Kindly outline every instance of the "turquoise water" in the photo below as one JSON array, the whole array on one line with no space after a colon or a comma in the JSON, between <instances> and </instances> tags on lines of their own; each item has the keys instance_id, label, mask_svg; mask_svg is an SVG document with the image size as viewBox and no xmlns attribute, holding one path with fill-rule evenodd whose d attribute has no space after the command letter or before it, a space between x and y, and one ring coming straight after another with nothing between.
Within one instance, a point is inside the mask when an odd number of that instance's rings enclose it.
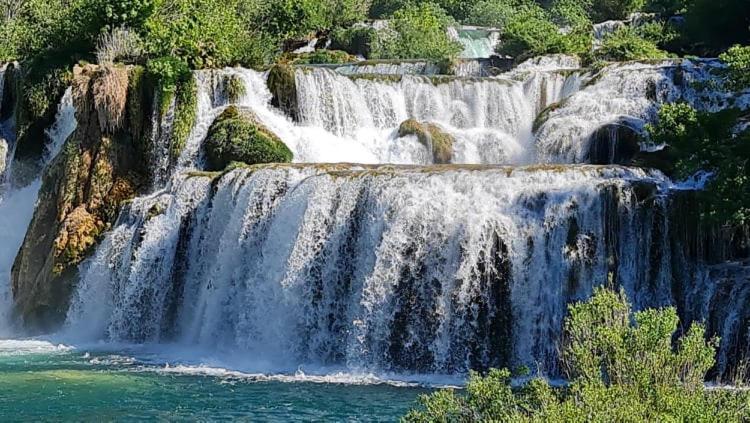
<instances>
[{"instance_id":1,"label":"turquoise water","mask_svg":"<svg viewBox=\"0 0 750 423\"><path fill-rule=\"evenodd\" d=\"M427 392L425 388L378 383L333 383L311 382L294 375L279 377L282 381L271 378L251 377L226 371L162 365L145 362L125 354L101 352L89 353L40 343L36 344L0 348L0 417L1 421L57 420L91 421L182 420L237 420L279 422L298 421L395 421L411 407L419 394Z\"/></svg>"}]
</instances>

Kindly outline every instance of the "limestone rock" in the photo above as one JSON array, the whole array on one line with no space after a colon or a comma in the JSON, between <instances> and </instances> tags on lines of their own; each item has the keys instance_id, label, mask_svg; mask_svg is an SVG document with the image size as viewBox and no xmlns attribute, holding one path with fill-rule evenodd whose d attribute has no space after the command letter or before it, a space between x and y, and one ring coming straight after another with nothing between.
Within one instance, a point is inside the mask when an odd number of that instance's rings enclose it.
<instances>
[{"instance_id":1,"label":"limestone rock","mask_svg":"<svg viewBox=\"0 0 750 423\"><path fill-rule=\"evenodd\" d=\"M292 161L293 156L291 152L279 137L259 122L252 112L232 106L224 111L215 121L209 130L205 145L210 170L222 170L232 162L242 162L248 164L279 163L287 163Z\"/></svg>"},{"instance_id":2,"label":"limestone rock","mask_svg":"<svg viewBox=\"0 0 750 423\"><path fill-rule=\"evenodd\" d=\"M412 135L416 136L419 142L425 146L433 155L434 164L448 164L452 162L454 138L436 125L431 123L421 123L414 119L409 119L401 124L398 131L398 136L401 137Z\"/></svg>"}]
</instances>

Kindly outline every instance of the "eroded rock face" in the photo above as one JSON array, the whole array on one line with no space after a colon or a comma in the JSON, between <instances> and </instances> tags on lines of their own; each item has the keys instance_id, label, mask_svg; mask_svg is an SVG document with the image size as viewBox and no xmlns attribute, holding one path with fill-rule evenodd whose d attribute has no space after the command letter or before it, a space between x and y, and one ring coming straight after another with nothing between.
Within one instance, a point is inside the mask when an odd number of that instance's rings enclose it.
<instances>
[{"instance_id":1,"label":"eroded rock face","mask_svg":"<svg viewBox=\"0 0 750 423\"><path fill-rule=\"evenodd\" d=\"M603 126L596 131L592 136L588 163L601 165L610 164L629 164L640 150L641 135L631 122L624 118Z\"/></svg>"},{"instance_id":2,"label":"eroded rock face","mask_svg":"<svg viewBox=\"0 0 750 423\"><path fill-rule=\"evenodd\" d=\"M32 332L50 330L61 324L64 319L73 285L77 277L77 265L91 252L103 233L115 220L123 203L133 198L146 184L147 174L138 139L134 139L133 132L146 137L142 132L132 130L149 125L150 105L140 103L141 96L125 99L111 97L127 93L132 69L106 69L92 66L75 69L73 92L78 127L65 143L63 150L48 167L44 175L37 208L12 270L12 281L16 310L25 327Z\"/></svg>"}]
</instances>

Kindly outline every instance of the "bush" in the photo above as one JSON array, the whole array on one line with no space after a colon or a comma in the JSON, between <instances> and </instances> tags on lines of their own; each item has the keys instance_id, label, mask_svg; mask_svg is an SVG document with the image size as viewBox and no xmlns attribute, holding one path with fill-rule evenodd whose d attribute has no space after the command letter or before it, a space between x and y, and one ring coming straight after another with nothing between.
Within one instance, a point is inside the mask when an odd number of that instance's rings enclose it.
<instances>
[{"instance_id":1,"label":"bush","mask_svg":"<svg viewBox=\"0 0 750 423\"><path fill-rule=\"evenodd\" d=\"M719 56L720 60L727 66L727 79L729 88L735 90L742 90L750 88L750 46L745 46L735 45Z\"/></svg>"},{"instance_id":2,"label":"bush","mask_svg":"<svg viewBox=\"0 0 750 423\"><path fill-rule=\"evenodd\" d=\"M498 48L498 53L515 57L517 61L531 57L546 54L584 54L590 51L592 43L592 37L590 27L580 27L572 28L568 33L563 34L555 23L551 21L544 10L538 7L528 7L517 13L503 29L501 38L502 42Z\"/></svg>"},{"instance_id":3,"label":"bush","mask_svg":"<svg viewBox=\"0 0 750 423\"><path fill-rule=\"evenodd\" d=\"M524 0L483 0L478 2L471 8L465 21L466 24L472 25L499 28L504 28L511 20L514 16L518 14L520 9L533 7L536 5Z\"/></svg>"},{"instance_id":4,"label":"bush","mask_svg":"<svg viewBox=\"0 0 750 423\"><path fill-rule=\"evenodd\" d=\"M750 158L750 131L746 130L738 134L733 133L741 113L731 109L716 113L698 112L688 104L678 103L666 105L659 111L657 124L647 126L647 131L654 142L667 144L674 168L665 170L677 178L684 179L692 176L701 171L714 173L701 197L700 213L703 220L713 223L735 225L743 225L750 222L750 181L747 177L749 169L748 162Z\"/></svg>"},{"instance_id":5,"label":"bush","mask_svg":"<svg viewBox=\"0 0 750 423\"><path fill-rule=\"evenodd\" d=\"M644 38L639 35L636 30L630 27L624 27L605 37L600 47L593 53L593 57L597 60L608 61L625 61L655 59L661 59L669 57L667 53L659 49L655 42Z\"/></svg>"},{"instance_id":6,"label":"bush","mask_svg":"<svg viewBox=\"0 0 750 423\"><path fill-rule=\"evenodd\" d=\"M145 21L145 42L148 53L153 57L176 57L192 68L198 69L226 66L242 62L244 58L264 55L253 51L260 48L257 35L249 31L252 17L244 7L242 0L217 0L213 1L191 0L164 0L158 3L155 12Z\"/></svg>"},{"instance_id":7,"label":"bush","mask_svg":"<svg viewBox=\"0 0 750 423\"><path fill-rule=\"evenodd\" d=\"M648 310L632 314L624 295L599 287L589 302L572 305L565 323L566 335L563 354L569 372L570 384L566 389L553 389L545 379L534 379L518 390L513 390L510 385L510 371L493 369L485 378L472 373L464 395L457 395L453 390L444 390L420 398L421 408L410 412L404 420L408 422L467 421L567 422L572 421L703 421L710 422L741 421L748 418L747 403L750 397L746 391L722 390L714 391L705 389L703 382L706 373L713 364L717 340L705 341L705 328L695 323L677 341L673 349L673 336L677 331L679 323L675 309Z\"/></svg>"},{"instance_id":8,"label":"bush","mask_svg":"<svg viewBox=\"0 0 750 423\"><path fill-rule=\"evenodd\" d=\"M243 112L231 105L218 117L209 130L205 144L210 170L222 170L232 162L243 162L247 164L256 164L280 162L291 162L293 157L291 152L278 137L258 122L256 118L248 112Z\"/></svg>"},{"instance_id":9,"label":"bush","mask_svg":"<svg viewBox=\"0 0 750 423\"><path fill-rule=\"evenodd\" d=\"M154 11L154 0L110 0L105 2L104 7L104 13L106 20L106 29L111 30L121 27L128 27L139 28Z\"/></svg>"},{"instance_id":10,"label":"bush","mask_svg":"<svg viewBox=\"0 0 750 423\"><path fill-rule=\"evenodd\" d=\"M589 15L594 22L601 22L609 20L622 20L628 18L632 13L640 10L645 5L645 0L594 0L586 3L590 4L589 8Z\"/></svg>"},{"instance_id":11,"label":"bush","mask_svg":"<svg viewBox=\"0 0 750 423\"><path fill-rule=\"evenodd\" d=\"M109 32L103 33L99 38L96 48L97 63L104 65L111 65L118 61L132 62L139 58L143 52L141 39L136 33L125 28L117 28Z\"/></svg>"},{"instance_id":12,"label":"bush","mask_svg":"<svg viewBox=\"0 0 750 423\"><path fill-rule=\"evenodd\" d=\"M658 13L664 16L671 16L685 12L690 2L689 0L647 0L645 7L645 11Z\"/></svg>"},{"instance_id":13,"label":"bush","mask_svg":"<svg viewBox=\"0 0 750 423\"><path fill-rule=\"evenodd\" d=\"M377 54L378 58L411 59L440 59L456 57L462 49L460 44L450 39L447 33L447 29L452 23L451 18L439 7L431 3L423 3L419 5L410 4L394 13L390 28L394 33L390 36L381 32L380 34L383 51Z\"/></svg>"}]
</instances>

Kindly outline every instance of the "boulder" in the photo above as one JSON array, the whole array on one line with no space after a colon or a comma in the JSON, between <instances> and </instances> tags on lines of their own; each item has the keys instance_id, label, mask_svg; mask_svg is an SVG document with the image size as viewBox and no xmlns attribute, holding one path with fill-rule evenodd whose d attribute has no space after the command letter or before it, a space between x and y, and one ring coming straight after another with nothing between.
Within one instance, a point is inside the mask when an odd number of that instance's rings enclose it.
<instances>
[{"instance_id":1,"label":"boulder","mask_svg":"<svg viewBox=\"0 0 750 423\"><path fill-rule=\"evenodd\" d=\"M277 135L264 126L251 111L240 109L234 106L230 106L216 119L210 128L205 143L205 148L209 170L222 170L233 162L242 162L248 164L281 163L288 163L292 161L293 154Z\"/></svg>"},{"instance_id":2,"label":"boulder","mask_svg":"<svg viewBox=\"0 0 750 423\"><path fill-rule=\"evenodd\" d=\"M427 148L432 154L434 163L439 164L446 164L451 163L453 156L453 150L454 138L437 125L430 123L421 123L414 119L410 119L403 122L400 126L398 132L398 137L412 136L416 136L419 142Z\"/></svg>"}]
</instances>

